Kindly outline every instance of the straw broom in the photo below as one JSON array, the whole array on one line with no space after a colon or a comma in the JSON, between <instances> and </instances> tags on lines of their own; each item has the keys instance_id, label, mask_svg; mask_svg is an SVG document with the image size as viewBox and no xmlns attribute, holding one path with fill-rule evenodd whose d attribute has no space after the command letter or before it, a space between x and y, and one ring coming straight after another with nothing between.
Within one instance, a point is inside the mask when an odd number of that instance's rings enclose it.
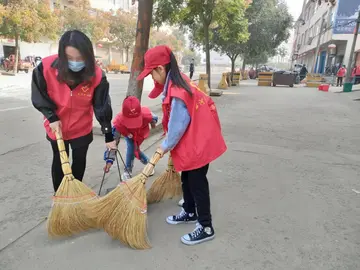
<instances>
[{"instance_id":1,"label":"straw broom","mask_svg":"<svg viewBox=\"0 0 360 270\"><path fill-rule=\"evenodd\" d=\"M168 163L168 167L166 171L157 178L153 183L147 193L147 204L156 203L165 200L169 199L173 199L181 197L182 193L182 185L180 175L179 173L175 171L171 156L169 155Z\"/></svg>"},{"instance_id":2,"label":"straw broom","mask_svg":"<svg viewBox=\"0 0 360 270\"><path fill-rule=\"evenodd\" d=\"M134 249L145 249L150 248L150 245L147 234L147 205L145 183L156 163L160 160L162 153L157 151L153 156L150 161L145 167L141 173L125 182L121 182L115 189L91 205L88 210L91 216L97 219L97 225L102 226L107 233L114 239L118 239L123 243Z\"/></svg>"},{"instance_id":3,"label":"straw broom","mask_svg":"<svg viewBox=\"0 0 360 270\"><path fill-rule=\"evenodd\" d=\"M70 165L68 156L65 149L65 145L61 135L56 132L56 138L61 160L62 168L64 176L58 189L53 198L53 205L48 217L47 228L50 237L69 236L95 227L95 222L86 215L85 206L90 201L97 198L96 194L82 182L74 178Z\"/></svg>"}]
</instances>

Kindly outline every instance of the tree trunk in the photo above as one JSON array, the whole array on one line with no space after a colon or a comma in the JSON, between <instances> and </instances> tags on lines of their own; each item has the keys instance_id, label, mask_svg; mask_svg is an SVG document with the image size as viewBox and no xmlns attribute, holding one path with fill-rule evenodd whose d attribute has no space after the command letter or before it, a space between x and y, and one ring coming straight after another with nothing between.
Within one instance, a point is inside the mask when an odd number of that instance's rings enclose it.
<instances>
[{"instance_id":1,"label":"tree trunk","mask_svg":"<svg viewBox=\"0 0 360 270\"><path fill-rule=\"evenodd\" d=\"M142 71L144 67L144 55L148 48L149 42L150 29L152 17L153 4L153 0L138 0L138 14L137 25L136 38L131 69L127 92L127 96L136 96L141 101L141 97L143 88L143 80L137 82L137 77Z\"/></svg>"},{"instance_id":2,"label":"tree trunk","mask_svg":"<svg viewBox=\"0 0 360 270\"><path fill-rule=\"evenodd\" d=\"M18 71L19 55L19 36L16 32L15 37L15 61L13 69L13 73L16 74Z\"/></svg>"},{"instance_id":3,"label":"tree trunk","mask_svg":"<svg viewBox=\"0 0 360 270\"><path fill-rule=\"evenodd\" d=\"M242 72L244 72L246 67L246 58L244 57L243 59Z\"/></svg>"},{"instance_id":4,"label":"tree trunk","mask_svg":"<svg viewBox=\"0 0 360 270\"><path fill-rule=\"evenodd\" d=\"M231 81L233 81L233 78L235 70L235 63L237 56L235 55L230 58L231 60Z\"/></svg>"},{"instance_id":5,"label":"tree trunk","mask_svg":"<svg viewBox=\"0 0 360 270\"><path fill-rule=\"evenodd\" d=\"M126 47L126 63L128 63L129 59L129 47Z\"/></svg>"},{"instance_id":6,"label":"tree trunk","mask_svg":"<svg viewBox=\"0 0 360 270\"><path fill-rule=\"evenodd\" d=\"M204 30L205 44L206 62L206 72L208 76L208 86L211 91L211 78L210 53L209 35L209 23L208 25L205 21L204 24Z\"/></svg>"}]
</instances>

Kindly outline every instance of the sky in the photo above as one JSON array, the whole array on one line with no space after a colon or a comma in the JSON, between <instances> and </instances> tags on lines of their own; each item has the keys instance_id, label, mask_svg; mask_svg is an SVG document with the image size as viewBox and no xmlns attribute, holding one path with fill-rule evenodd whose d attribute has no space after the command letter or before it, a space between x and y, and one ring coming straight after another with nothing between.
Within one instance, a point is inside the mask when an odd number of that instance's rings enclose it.
<instances>
[{"instance_id":1,"label":"sky","mask_svg":"<svg viewBox=\"0 0 360 270\"><path fill-rule=\"evenodd\" d=\"M303 4L303 0L285 0L289 8L290 13L293 15L295 21L300 16Z\"/></svg>"},{"instance_id":2,"label":"sky","mask_svg":"<svg viewBox=\"0 0 360 270\"><path fill-rule=\"evenodd\" d=\"M303 4L303 0L285 0L289 8L289 11L293 17L294 21L296 21L299 17L301 13ZM292 46L294 38L293 33L294 35L294 31L292 29L291 33L291 37L288 39L286 47L287 47L288 51L288 55L291 55L292 50Z\"/></svg>"}]
</instances>

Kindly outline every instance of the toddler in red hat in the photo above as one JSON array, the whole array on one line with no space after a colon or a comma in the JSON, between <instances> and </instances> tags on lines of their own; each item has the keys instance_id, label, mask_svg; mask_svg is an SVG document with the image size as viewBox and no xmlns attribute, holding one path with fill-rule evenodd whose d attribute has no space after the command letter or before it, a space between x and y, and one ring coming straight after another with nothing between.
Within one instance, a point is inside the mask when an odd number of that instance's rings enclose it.
<instances>
[{"instance_id":1,"label":"toddler in red hat","mask_svg":"<svg viewBox=\"0 0 360 270\"><path fill-rule=\"evenodd\" d=\"M158 120L157 116L151 112L149 108L141 106L139 100L134 96L129 96L124 99L122 106L122 111L118 114L116 116L113 122L114 127L113 128L114 136L119 144L121 134L125 139L127 146L125 165L125 171L123 175L123 180L131 179L133 164L135 157L140 160L143 164L147 164L149 162L149 158L140 150L140 146L145 139L150 135L150 124L152 128L154 128ZM104 159L106 162L105 170L108 171L112 165L115 158L115 152L113 151L106 150L104 154ZM155 173L154 171L149 175L151 176Z\"/></svg>"}]
</instances>

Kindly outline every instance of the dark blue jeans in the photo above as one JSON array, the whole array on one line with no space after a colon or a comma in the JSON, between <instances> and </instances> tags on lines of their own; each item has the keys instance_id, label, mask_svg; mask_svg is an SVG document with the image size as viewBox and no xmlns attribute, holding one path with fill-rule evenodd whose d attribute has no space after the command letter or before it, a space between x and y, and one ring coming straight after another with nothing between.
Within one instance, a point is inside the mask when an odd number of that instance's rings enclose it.
<instances>
[{"instance_id":1,"label":"dark blue jeans","mask_svg":"<svg viewBox=\"0 0 360 270\"><path fill-rule=\"evenodd\" d=\"M127 169L131 172L132 172L133 165L135 157L134 151L135 149L134 143L133 139L126 137L125 136L125 140L127 144L126 160L125 163ZM149 160L147 156L141 151L140 152L140 160L145 166L149 161Z\"/></svg>"}]
</instances>

